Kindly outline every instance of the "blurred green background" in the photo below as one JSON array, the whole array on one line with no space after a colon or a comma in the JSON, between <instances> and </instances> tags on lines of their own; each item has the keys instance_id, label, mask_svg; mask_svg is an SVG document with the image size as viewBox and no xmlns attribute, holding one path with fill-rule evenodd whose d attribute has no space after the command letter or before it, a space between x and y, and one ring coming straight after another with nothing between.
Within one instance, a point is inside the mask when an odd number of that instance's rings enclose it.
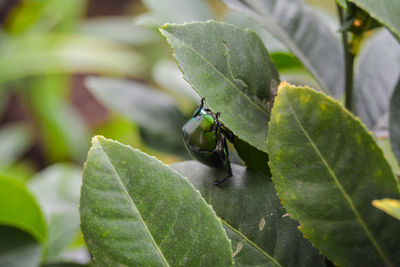
<instances>
[{"instance_id":1,"label":"blurred green background","mask_svg":"<svg viewBox=\"0 0 400 267\"><path fill-rule=\"evenodd\" d=\"M299 85L305 84L318 89L317 84L299 61L283 46L254 21L230 10L219 0L91 0L0 0L0 226L0 266L76 266L72 264L90 264L90 258L80 233L78 207L82 166L86 158L92 136L100 134L139 149L158 158L167 164L188 158L180 136L180 128L199 103L199 97L183 78L173 59L171 49L159 33L158 28L167 22L181 23L191 21L220 20L255 30L261 37L280 73L282 79ZM339 29L334 1L315 1L308 2L335 33ZM232 162L241 162L233 152Z\"/></svg>"}]
</instances>

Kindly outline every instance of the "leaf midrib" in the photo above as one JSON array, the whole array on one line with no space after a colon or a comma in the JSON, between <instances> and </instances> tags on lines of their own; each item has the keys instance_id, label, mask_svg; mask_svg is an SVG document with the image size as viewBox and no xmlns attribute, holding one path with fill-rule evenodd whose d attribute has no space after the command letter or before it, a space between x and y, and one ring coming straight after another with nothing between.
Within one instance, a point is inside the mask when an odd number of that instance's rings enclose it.
<instances>
[{"instance_id":1,"label":"leaf midrib","mask_svg":"<svg viewBox=\"0 0 400 267\"><path fill-rule=\"evenodd\" d=\"M128 192L125 187L115 168L110 159L108 155L105 151L99 140L98 139L98 144L100 147L111 167L114 174L115 179L121 188L128 201L134 213L136 211L138 218L145 229L145 231L148 235L153 244L160 256L165 265L169 267L170 266L160 249L158 245L156 243L146 224L141 216Z\"/></svg>"},{"instance_id":2,"label":"leaf midrib","mask_svg":"<svg viewBox=\"0 0 400 267\"><path fill-rule=\"evenodd\" d=\"M282 266L278 261L277 263L276 259L271 256L249 239L243 234L233 227L228 223L222 219L221 218L221 222L232 231L239 236L246 242L253 247L272 262L277 266L282 267Z\"/></svg>"},{"instance_id":3,"label":"leaf midrib","mask_svg":"<svg viewBox=\"0 0 400 267\"><path fill-rule=\"evenodd\" d=\"M298 118L290 102L289 98L287 94L287 90L285 90L284 93L291 113L299 127L304 134L314 150L320 159L337 186L348 203L351 209L355 215L357 222L359 223L374 247L386 265L391 266L392 265L377 242L367 226L361 216L356 209L351 199L346 192L342 186L336 175L324 157L319 150L317 146L313 141L310 136L305 129Z\"/></svg>"},{"instance_id":4,"label":"leaf midrib","mask_svg":"<svg viewBox=\"0 0 400 267\"><path fill-rule=\"evenodd\" d=\"M192 47L183 40L178 37L167 31L167 32L173 36L182 43L188 48L192 51L201 59L213 69L214 69L217 74L218 74L225 80L234 88L257 109L264 113L268 117L269 115L267 111L263 109L258 105L254 102L252 100L249 96L244 93L227 77L220 71L210 62ZM229 64L228 61L227 64Z\"/></svg>"}]
</instances>

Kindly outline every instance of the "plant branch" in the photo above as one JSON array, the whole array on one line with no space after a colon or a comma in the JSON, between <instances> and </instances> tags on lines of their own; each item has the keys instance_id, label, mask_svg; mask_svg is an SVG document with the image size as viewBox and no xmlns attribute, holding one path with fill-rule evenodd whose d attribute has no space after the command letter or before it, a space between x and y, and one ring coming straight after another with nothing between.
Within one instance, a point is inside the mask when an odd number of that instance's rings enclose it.
<instances>
[{"instance_id":1,"label":"plant branch","mask_svg":"<svg viewBox=\"0 0 400 267\"><path fill-rule=\"evenodd\" d=\"M344 73L345 79L345 106L349 111L353 111L353 73L354 59L354 55L351 50L351 45L349 42L348 38L348 34L346 30L342 30L342 44L344 53L345 67L344 72L345 70L345 75ZM339 16L341 25L345 24L344 23L344 18L343 9L338 5L337 4L338 12Z\"/></svg>"}]
</instances>

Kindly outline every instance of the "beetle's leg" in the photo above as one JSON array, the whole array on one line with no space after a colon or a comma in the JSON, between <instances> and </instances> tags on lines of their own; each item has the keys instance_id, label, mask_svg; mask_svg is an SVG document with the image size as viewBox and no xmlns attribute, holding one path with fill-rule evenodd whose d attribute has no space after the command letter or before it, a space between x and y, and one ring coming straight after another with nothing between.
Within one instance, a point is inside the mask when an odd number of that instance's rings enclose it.
<instances>
[{"instance_id":1,"label":"beetle's leg","mask_svg":"<svg viewBox=\"0 0 400 267\"><path fill-rule=\"evenodd\" d=\"M224 166L226 171L226 175L227 175L225 178L218 180L214 182L214 185L220 185L231 177L232 177L232 172L230 163L229 158L229 153L227 144L226 140L224 136L221 137L224 149L223 148L224 162Z\"/></svg>"},{"instance_id":2,"label":"beetle's leg","mask_svg":"<svg viewBox=\"0 0 400 267\"><path fill-rule=\"evenodd\" d=\"M205 97L204 97L202 98L201 99L201 103L194 114L193 113L193 117L196 117L201 111L204 105L204 103Z\"/></svg>"},{"instance_id":3,"label":"beetle's leg","mask_svg":"<svg viewBox=\"0 0 400 267\"><path fill-rule=\"evenodd\" d=\"M227 139L232 143L234 142L234 134L229 130L228 129L221 125L220 130L221 128L221 132L226 138Z\"/></svg>"}]
</instances>

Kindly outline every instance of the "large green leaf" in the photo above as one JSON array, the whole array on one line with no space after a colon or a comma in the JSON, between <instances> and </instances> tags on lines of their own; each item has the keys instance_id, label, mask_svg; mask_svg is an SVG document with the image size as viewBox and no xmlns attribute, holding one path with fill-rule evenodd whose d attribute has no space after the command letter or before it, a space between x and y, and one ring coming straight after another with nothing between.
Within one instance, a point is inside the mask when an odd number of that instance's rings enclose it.
<instances>
[{"instance_id":1,"label":"large green leaf","mask_svg":"<svg viewBox=\"0 0 400 267\"><path fill-rule=\"evenodd\" d=\"M284 44L306 67L310 71L321 86L324 91L337 98L341 96L344 84L343 69L344 66L342 53L342 49L337 39L325 23L314 13L312 9L300 0L224 0L228 7L239 12L243 13L259 22L263 26L276 38Z\"/></svg>"},{"instance_id":2,"label":"large green leaf","mask_svg":"<svg viewBox=\"0 0 400 267\"><path fill-rule=\"evenodd\" d=\"M98 265L159 266L178 266L185 265L208 266L232 266L232 258L230 244L220 222L211 208L189 182L174 171L157 160L139 151L102 137L94 137L83 175L80 205L81 224L84 237L89 249Z\"/></svg>"},{"instance_id":3,"label":"large green leaf","mask_svg":"<svg viewBox=\"0 0 400 267\"><path fill-rule=\"evenodd\" d=\"M34 198L27 190L25 186L22 182L13 179L0 177L0 224L2 224L18 228L30 234L39 242L45 242L47 234L46 224L39 206Z\"/></svg>"},{"instance_id":4,"label":"large green leaf","mask_svg":"<svg viewBox=\"0 0 400 267\"><path fill-rule=\"evenodd\" d=\"M394 153L396 156L399 163L400 165L400 78L399 80L390 101L389 127L391 145Z\"/></svg>"},{"instance_id":5,"label":"large green leaf","mask_svg":"<svg viewBox=\"0 0 400 267\"><path fill-rule=\"evenodd\" d=\"M25 232L19 229L7 226L0 226L0 266L9 267L36 267L39 265L41 258L41 247L39 243L32 236Z\"/></svg>"},{"instance_id":6,"label":"large green leaf","mask_svg":"<svg viewBox=\"0 0 400 267\"><path fill-rule=\"evenodd\" d=\"M186 79L200 95L206 97L206 102L214 112L221 112L221 121L242 140L249 143L262 151L266 151L267 122L270 118L266 103L271 101L279 79L278 73L272 63L262 41L252 30L242 29L232 25L211 21L203 23L189 23L181 25L169 24L162 27L161 31L174 49L176 59Z\"/></svg>"},{"instance_id":7,"label":"large green leaf","mask_svg":"<svg viewBox=\"0 0 400 267\"><path fill-rule=\"evenodd\" d=\"M396 0L382 0L378 1L374 0L348 0L354 3L361 8L369 13L369 15L384 25L396 35L400 39L400 21L399 17L400 9L400 1Z\"/></svg>"},{"instance_id":8,"label":"large green leaf","mask_svg":"<svg viewBox=\"0 0 400 267\"><path fill-rule=\"evenodd\" d=\"M213 185L214 179L221 179L225 174L224 170L210 168L195 161L176 162L171 166L184 176L188 177L202 195L215 210L217 214L222 220L223 225L232 241L232 247L234 251L235 266L325 266L325 260L319 253L308 241L304 239L301 233L297 228L298 224L287 215L277 195L270 177L248 170L242 166L232 164L232 171L233 175L230 179L220 186Z\"/></svg>"},{"instance_id":9,"label":"large green leaf","mask_svg":"<svg viewBox=\"0 0 400 267\"><path fill-rule=\"evenodd\" d=\"M400 45L394 37L386 30L381 30L367 40L360 53L356 59L354 81L354 97L356 113L366 125L370 129L377 135L388 135L383 132L387 131L388 123L389 100L397 82L400 72Z\"/></svg>"},{"instance_id":10,"label":"large green leaf","mask_svg":"<svg viewBox=\"0 0 400 267\"><path fill-rule=\"evenodd\" d=\"M280 197L289 213L300 222L303 233L316 247L336 264L346 266L394 266L400 264L400 245L396 237L400 235L400 222L382 213L371 205L372 200L386 197L399 199L400 189L393 174L380 149L361 123L343 108L339 103L324 95L308 88L294 87L283 83L279 89L272 113L267 144L269 154L272 177Z\"/></svg>"},{"instance_id":11,"label":"large green leaf","mask_svg":"<svg viewBox=\"0 0 400 267\"><path fill-rule=\"evenodd\" d=\"M400 220L400 201L398 200L393 199L389 199L385 198L387 199L378 200L374 200L372 203L374 206L384 211L394 217Z\"/></svg>"},{"instance_id":12,"label":"large green leaf","mask_svg":"<svg viewBox=\"0 0 400 267\"><path fill-rule=\"evenodd\" d=\"M79 201L79 192L81 184L81 168L75 165L65 164L57 164L49 167L35 175L28 183L29 187L41 206L47 218L48 232L48 245L46 256L46 262L60 260L60 254L67 249L80 234L79 215L78 209Z\"/></svg>"},{"instance_id":13,"label":"large green leaf","mask_svg":"<svg viewBox=\"0 0 400 267\"><path fill-rule=\"evenodd\" d=\"M109 109L122 114L136 123L142 128L141 132L144 139L151 146L159 150L184 156L187 156L181 137L181 127L185 121L185 117L178 108L174 99L167 94L153 88L142 83L120 79L90 77L86 79L86 85L94 96Z\"/></svg>"}]
</instances>

